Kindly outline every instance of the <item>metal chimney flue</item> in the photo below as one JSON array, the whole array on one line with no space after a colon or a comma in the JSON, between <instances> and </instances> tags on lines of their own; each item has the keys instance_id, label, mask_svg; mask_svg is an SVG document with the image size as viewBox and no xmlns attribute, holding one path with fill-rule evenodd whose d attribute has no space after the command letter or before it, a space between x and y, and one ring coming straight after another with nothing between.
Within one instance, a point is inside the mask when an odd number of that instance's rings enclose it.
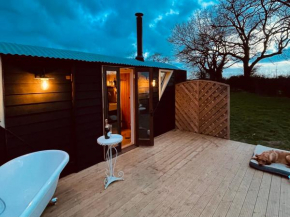
<instances>
[{"instance_id":1,"label":"metal chimney flue","mask_svg":"<svg viewBox=\"0 0 290 217\"><path fill-rule=\"evenodd\" d=\"M135 16L136 16L137 26L137 55L135 59L139 60L140 61L144 61L143 52L142 35L142 19L143 13L136 13Z\"/></svg>"}]
</instances>

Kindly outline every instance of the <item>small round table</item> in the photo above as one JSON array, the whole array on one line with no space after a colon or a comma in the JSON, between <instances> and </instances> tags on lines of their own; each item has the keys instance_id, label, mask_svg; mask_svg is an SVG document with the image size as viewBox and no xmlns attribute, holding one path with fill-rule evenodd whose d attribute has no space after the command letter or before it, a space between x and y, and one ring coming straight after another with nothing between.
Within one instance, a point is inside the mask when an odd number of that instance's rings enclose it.
<instances>
[{"instance_id":1,"label":"small round table","mask_svg":"<svg viewBox=\"0 0 290 217\"><path fill-rule=\"evenodd\" d=\"M102 136L97 139L97 143L103 146L108 146L108 149L106 155L106 159L108 167L106 170L106 177L104 181L105 189L113 182L115 181L124 180L124 175L123 171L119 171L118 173L118 177L115 177L114 174L114 169L116 164L117 158L118 155L117 150L114 145L118 144L118 143L122 142L123 138L123 136L118 134L111 134L111 136L109 139L105 139L105 138L106 137ZM112 154L112 150L114 147L116 154L115 161L113 158Z\"/></svg>"}]
</instances>

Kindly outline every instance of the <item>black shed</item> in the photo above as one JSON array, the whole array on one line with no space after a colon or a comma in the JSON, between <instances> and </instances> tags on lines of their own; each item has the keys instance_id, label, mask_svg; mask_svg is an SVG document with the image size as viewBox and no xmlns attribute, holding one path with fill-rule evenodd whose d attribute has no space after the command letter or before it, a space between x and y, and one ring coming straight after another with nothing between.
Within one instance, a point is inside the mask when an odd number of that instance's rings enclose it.
<instances>
[{"instance_id":1,"label":"black shed","mask_svg":"<svg viewBox=\"0 0 290 217\"><path fill-rule=\"evenodd\" d=\"M154 145L154 137L166 132L175 128L175 84L186 80L186 71L181 70L174 66L162 63L144 61L71 51L7 43L0 43L0 165L11 159L30 152L47 149L58 149L67 151L70 155L71 160L65 170L65 174L78 171L104 160L104 149L96 143L96 138L103 134L104 119L108 119L113 128L113 132L123 134L124 140L119 146L119 151L131 145Z\"/></svg>"}]
</instances>

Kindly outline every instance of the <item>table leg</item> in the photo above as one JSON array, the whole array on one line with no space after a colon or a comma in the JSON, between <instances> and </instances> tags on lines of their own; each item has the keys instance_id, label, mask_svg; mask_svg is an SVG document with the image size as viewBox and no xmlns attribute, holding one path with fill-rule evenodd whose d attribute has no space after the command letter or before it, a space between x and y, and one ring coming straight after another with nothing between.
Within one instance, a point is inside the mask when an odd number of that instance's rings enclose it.
<instances>
[{"instance_id":1,"label":"table leg","mask_svg":"<svg viewBox=\"0 0 290 217\"><path fill-rule=\"evenodd\" d=\"M119 171L118 173L118 177L115 177L114 174L114 170L116 163L118 155L117 150L115 147L109 146L107 152L106 157L108 169L106 171L106 177L104 181L105 189L110 185L108 184L110 184L115 181L124 180L124 175L123 171ZM113 160L112 151L113 147L116 153L116 156Z\"/></svg>"}]
</instances>

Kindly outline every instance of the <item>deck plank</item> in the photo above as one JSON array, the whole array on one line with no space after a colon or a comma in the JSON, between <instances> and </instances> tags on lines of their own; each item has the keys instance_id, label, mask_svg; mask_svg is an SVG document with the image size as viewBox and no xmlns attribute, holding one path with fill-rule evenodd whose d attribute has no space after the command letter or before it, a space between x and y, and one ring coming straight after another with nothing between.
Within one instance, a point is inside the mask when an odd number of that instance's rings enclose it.
<instances>
[{"instance_id":1,"label":"deck plank","mask_svg":"<svg viewBox=\"0 0 290 217\"><path fill-rule=\"evenodd\" d=\"M138 178L138 182L133 182L129 185L123 185L125 186L120 185L117 194L115 191L113 200L111 196L98 198L92 197L89 204L81 209L83 210L78 210L76 214L79 216L85 214L85 216L95 216L106 209L112 208L109 203L119 202L118 198L123 198L124 195L129 195L132 190L137 192L151 183L155 183L158 179L164 175L164 171L162 171L164 161L167 162L174 158L177 154L181 156L185 153L184 150L188 150L190 148L194 148L195 146L191 144L193 138L189 137L185 137L180 140L184 145L184 149L179 152L174 152L169 148L167 149L170 153L164 155L161 160L155 159L154 163L152 162L148 167L144 168L143 165L138 167L139 169L137 173L136 173L138 177L142 177L142 174L145 174L144 178ZM95 203L99 201L103 208L94 211ZM174 167L175 164L171 164L173 165L167 169L170 170ZM92 208L92 212L88 212L85 210ZM132 177L128 177L127 180L130 181ZM160 164L160 168L158 167ZM102 216L104 215L99 214ZM84 211L84 213L81 212Z\"/></svg>"},{"instance_id":2,"label":"deck plank","mask_svg":"<svg viewBox=\"0 0 290 217\"><path fill-rule=\"evenodd\" d=\"M272 180L270 190L269 197L267 205L266 217L278 217L279 215L280 196L280 195L281 177L279 176L272 176Z\"/></svg>"},{"instance_id":3,"label":"deck plank","mask_svg":"<svg viewBox=\"0 0 290 217\"><path fill-rule=\"evenodd\" d=\"M180 174L190 173L190 171L192 171L191 175L196 175L199 171L194 169L198 167L198 162L204 157L201 155L195 155L193 159L186 159L187 163L185 165L181 165L181 167L177 170L171 172L170 170L168 174L165 174L164 181L164 183L158 183L158 185L154 184L151 186L154 186L154 191L152 191L147 195L138 195L142 198L138 204L134 204L136 205L126 213L125 212L124 216L135 216L139 215L139 211L140 213L143 208L146 211L148 208L150 211L150 205L149 205L151 202L156 200L156 203L161 202L157 200L165 193L168 192L168 188L170 188L172 183L176 183L180 180L182 180L182 175ZM206 153L210 153L210 148L208 148L203 152L206 156Z\"/></svg>"},{"instance_id":4,"label":"deck plank","mask_svg":"<svg viewBox=\"0 0 290 217\"><path fill-rule=\"evenodd\" d=\"M235 166L233 172L228 174L228 179L224 182L222 184L214 195L210 200L203 211L200 216L204 217L208 217L213 216L216 212L220 212L221 207L222 209L224 199L225 197L229 197L231 193L232 188L234 190L236 185L239 185L239 179L244 176L245 172L248 167L246 166L248 163L248 157L247 153L246 156L241 163L239 160L236 160L232 163L237 163L236 168ZM242 156L241 152L238 156L240 155Z\"/></svg>"},{"instance_id":5,"label":"deck plank","mask_svg":"<svg viewBox=\"0 0 290 217\"><path fill-rule=\"evenodd\" d=\"M161 215L171 216L179 210L183 210L186 214L186 210L182 203L187 202L185 203L187 207L191 207L189 203L188 198L194 198L193 201L209 187L213 182L215 183L218 177L222 176L225 174L228 163L232 160L230 150L232 149L228 149L228 152L223 152L220 157L214 156L217 159L218 163L212 163L208 166L207 171L203 171L203 174L196 179L191 180L189 185L183 186L179 189L174 189L174 193L172 194L164 200L161 205L156 208L151 214L154 216L163 216ZM233 147L232 151L234 151L241 146Z\"/></svg>"},{"instance_id":6,"label":"deck plank","mask_svg":"<svg viewBox=\"0 0 290 217\"><path fill-rule=\"evenodd\" d=\"M251 183L246 195L246 197L242 206L239 216L242 217L249 217L253 215L253 210L254 210L261 183L262 182L263 172L257 170L256 169Z\"/></svg>"},{"instance_id":7,"label":"deck plank","mask_svg":"<svg viewBox=\"0 0 290 217\"><path fill-rule=\"evenodd\" d=\"M93 167L87 169L89 174L85 174L78 179L76 183L74 179L67 180L65 184L69 185L68 190L61 193L67 194L63 196L58 190L62 187L61 183L57 190L56 194L59 198L64 197L66 198L65 202L60 204L61 208L55 209L51 209L50 212L51 216L55 216L56 212L60 216L64 212L73 212L73 210L78 209L81 204L88 200L93 196L97 195L101 196L105 194L109 194L115 190L116 185L111 185L105 192L103 185L105 170L106 166L105 162L95 165L102 169L97 172L97 174L92 171ZM143 148L139 148L135 149L123 155L127 157L119 157L116 167L116 171L121 170L125 171L125 180L130 173L129 171L137 168L141 163L143 167L150 166L152 161L156 158L161 161L165 155L166 157L168 152L179 147L174 147L175 142L180 140L183 136L185 139L189 138L190 133L182 132L168 142L169 141L161 141L160 145L157 148L156 152L154 152L150 149L142 152ZM170 149L166 149L164 152L158 149L162 148L164 142L170 145ZM130 161L130 159L135 159L135 161ZM70 209L71 206L74 209Z\"/></svg>"},{"instance_id":8,"label":"deck plank","mask_svg":"<svg viewBox=\"0 0 290 217\"><path fill-rule=\"evenodd\" d=\"M168 193L158 198L158 201L151 201L151 207L150 205L151 212L145 209L141 210L145 215L142 216L158 216L159 209L162 213L161 205L163 202L163 205L172 203L175 199L180 193L186 193L182 191L188 192L192 189L200 189L198 190L204 189L205 184L207 186L210 179L209 176L215 177L214 176L221 168L217 167L220 163L223 167L223 160L226 160L225 156L225 150L220 149L219 151L215 152L215 156L211 156L211 152L209 155L210 159L204 162L204 159L207 159L207 156L202 156L201 159L204 163L204 166L199 168L194 175L187 170L184 176L180 175L179 180L170 188Z\"/></svg>"},{"instance_id":9,"label":"deck plank","mask_svg":"<svg viewBox=\"0 0 290 217\"><path fill-rule=\"evenodd\" d=\"M289 184L290 186L290 181L286 179L282 179L281 182L281 189L280 200L279 217L286 217L290 216L290 189Z\"/></svg>"},{"instance_id":10,"label":"deck plank","mask_svg":"<svg viewBox=\"0 0 290 217\"><path fill-rule=\"evenodd\" d=\"M195 204L200 201L201 196L202 196L209 186L212 181L216 182L219 176L215 174L213 174L214 176L208 179L205 179L205 181L204 185L200 186L199 185L194 188L190 189L188 189L186 193L184 198L180 200L179 207L174 215L175 216L184 216L188 215L191 216L197 214L197 212L196 211L192 209ZM227 164L233 160L231 154L233 151L242 150L242 146L237 147L237 149L235 150L228 149L228 155L224 153L224 160L226 160L226 164ZM216 170L218 173L216 174L220 174L219 167L225 167L225 165L221 165L217 164L216 166L217 166ZM170 214L171 216L174 211L173 209ZM222 172L224 168L220 168ZM221 159L220 162L222 162Z\"/></svg>"},{"instance_id":11,"label":"deck plank","mask_svg":"<svg viewBox=\"0 0 290 217\"><path fill-rule=\"evenodd\" d=\"M262 182L260 186L258 195L253 213L253 217L265 216L267 208L269 196L271 184L272 179L272 175L264 172Z\"/></svg>"},{"instance_id":12,"label":"deck plank","mask_svg":"<svg viewBox=\"0 0 290 217\"><path fill-rule=\"evenodd\" d=\"M207 217L214 216L218 217L225 216L229 217L264 216L290 217L290 199L289 180L253 169L247 166L255 146L243 143L177 130L174 130L155 138L155 147L139 147L119 156L115 171L123 170L125 174L125 180L112 184L105 191L103 183L106 164L102 162L78 173L60 179L56 194L59 199L57 206L48 206L42 216L46 217L55 216L100 216L121 217L168 216Z\"/></svg>"},{"instance_id":13,"label":"deck plank","mask_svg":"<svg viewBox=\"0 0 290 217\"><path fill-rule=\"evenodd\" d=\"M201 195L196 195L192 194L187 196L187 197L180 198L180 202L175 205L177 207L185 201L186 201L186 205L189 205L189 209L190 207L191 209L188 214L188 216L199 216L203 211L205 207L214 195L218 188L221 184L223 182L228 178L228 175L232 173L234 169L237 164L228 163L233 161L233 156L228 158L230 159L229 160L222 170L218 175L214 177L212 181L207 187L206 191ZM178 213L181 210L183 206L180 206L177 210ZM169 215L172 216L172 212L177 212L175 211L173 210L169 212ZM189 201L196 201L196 203L195 204ZM243 147L241 146L240 145L238 151ZM242 155L238 156L242 158ZM195 198L196 196L196 199L192 199L190 198ZM240 161L238 160L236 159L236 161Z\"/></svg>"},{"instance_id":14,"label":"deck plank","mask_svg":"<svg viewBox=\"0 0 290 217\"><path fill-rule=\"evenodd\" d=\"M238 217L245 199L247 192L249 188L254 175L254 169L250 168L249 168L238 190L234 199L231 204L226 216L229 217Z\"/></svg>"},{"instance_id":15,"label":"deck plank","mask_svg":"<svg viewBox=\"0 0 290 217\"><path fill-rule=\"evenodd\" d=\"M150 185L142 191L142 189L135 191L140 187L138 186L136 187L134 192L129 192L129 195L126 195L128 198L130 202L128 203L123 203L121 204L118 200L115 204L114 202L114 206L104 212L101 213L100 216L107 216L111 214L115 211L116 211L120 210L115 208L120 205L122 211L123 210L128 210L136 201L140 201L140 199L144 194L145 191L147 193L144 195L150 195L150 193L154 190L159 187L159 190L162 191L161 187L165 188L167 182L172 179L169 174L173 175L172 171L174 171L178 172L179 171L174 168L181 168L182 166L186 166L187 163L199 153L195 151L197 150L195 149L200 148L196 145L191 146L194 147L191 151L183 152L182 151L178 154L179 156L177 159L173 158L169 161L167 161L168 163L164 168L164 164L161 168L155 167L151 168L157 171L160 171L162 175L159 179L163 184L157 186L156 184ZM126 211L122 212L118 212L117 216L121 216L121 215L125 214ZM164 191L168 191L167 187ZM205 145L204 148L205 148L209 145ZM116 215L116 213L112 215ZM172 166L175 165L174 167ZM172 168L173 170L170 169Z\"/></svg>"}]
</instances>

